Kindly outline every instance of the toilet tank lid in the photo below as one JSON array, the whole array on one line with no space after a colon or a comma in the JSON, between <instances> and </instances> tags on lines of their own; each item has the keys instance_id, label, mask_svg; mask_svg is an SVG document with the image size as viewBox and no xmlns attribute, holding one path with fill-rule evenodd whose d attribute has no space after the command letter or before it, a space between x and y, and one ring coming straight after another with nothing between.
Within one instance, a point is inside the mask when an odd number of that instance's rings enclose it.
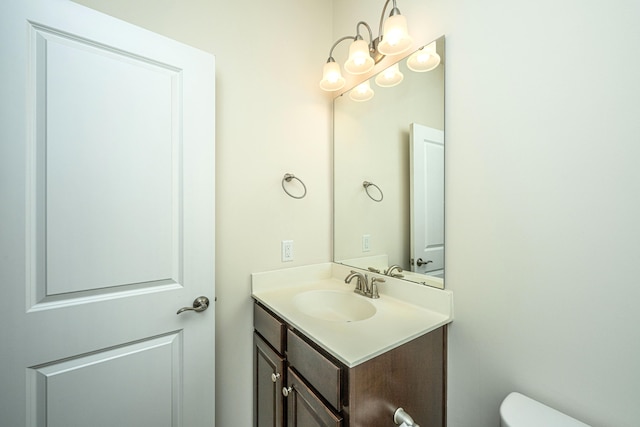
<instances>
[{"instance_id":1,"label":"toilet tank lid","mask_svg":"<svg viewBox=\"0 0 640 427\"><path fill-rule=\"evenodd\" d=\"M500 407L500 414L503 425L511 427L537 427L541 426L550 427L591 427L561 412L549 407L526 396L516 392L512 392L505 398Z\"/></svg>"}]
</instances>

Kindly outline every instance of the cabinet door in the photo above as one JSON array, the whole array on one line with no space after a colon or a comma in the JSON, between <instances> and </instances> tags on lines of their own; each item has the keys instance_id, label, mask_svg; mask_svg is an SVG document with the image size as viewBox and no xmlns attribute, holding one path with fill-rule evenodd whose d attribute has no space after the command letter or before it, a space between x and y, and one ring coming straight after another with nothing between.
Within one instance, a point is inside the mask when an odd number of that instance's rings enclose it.
<instances>
[{"instance_id":1,"label":"cabinet door","mask_svg":"<svg viewBox=\"0 0 640 427\"><path fill-rule=\"evenodd\" d=\"M343 421L341 417L337 415L323 403L295 372L289 368L287 375L287 383L290 390L287 399L287 427L343 427Z\"/></svg>"},{"instance_id":2,"label":"cabinet door","mask_svg":"<svg viewBox=\"0 0 640 427\"><path fill-rule=\"evenodd\" d=\"M266 343L262 339L259 335L254 333L254 350L255 354L254 367L254 414L254 427L283 427L284 423L283 396L281 390L283 386L284 364L284 359L277 353Z\"/></svg>"}]
</instances>

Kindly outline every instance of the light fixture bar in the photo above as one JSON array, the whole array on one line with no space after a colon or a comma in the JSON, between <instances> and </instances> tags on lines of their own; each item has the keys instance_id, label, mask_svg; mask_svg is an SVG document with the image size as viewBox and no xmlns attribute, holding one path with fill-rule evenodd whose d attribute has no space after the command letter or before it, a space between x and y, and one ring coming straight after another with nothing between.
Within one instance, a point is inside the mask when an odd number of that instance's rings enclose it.
<instances>
[{"instance_id":1,"label":"light fixture bar","mask_svg":"<svg viewBox=\"0 0 640 427\"><path fill-rule=\"evenodd\" d=\"M346 82L340 71L340 67L333 57L333 53L338 44L346 40L353 40L349 48L349 56L344 65L345 72L355 75L365 74L371 71L378 62L386 55L394 55L405 52L414 44L408 33L406 19L397 7L395 0L389 16L385 22L385 16L389 3L393 0L386 0L381 14L378 37L374 38L370 26L364 21L359 21L356 25L356 36L343 36L335 42L330 50L329 57L323 69L323 77L319 84L323 90L332 91L342 89ZM369 44L365 41L360 33L360 26L365 26L369 34Z\"/></svg>"}]
</instances>

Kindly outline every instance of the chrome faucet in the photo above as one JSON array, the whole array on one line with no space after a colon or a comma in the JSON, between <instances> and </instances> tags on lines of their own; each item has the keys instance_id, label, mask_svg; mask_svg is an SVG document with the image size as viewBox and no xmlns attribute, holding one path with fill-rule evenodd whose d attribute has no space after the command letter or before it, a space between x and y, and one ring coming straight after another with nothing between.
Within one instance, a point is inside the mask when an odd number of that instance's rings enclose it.
<instances>
[{"instance_id":1,"label":"chrome faucet","mask_svg":"<svg viewBox=\"0 0 640 427\"><path fill-rule=\"evenodd\" d=\"M351 270L350 274L346 277L344 281L348 284L355 278L357 278L356 288L355 286L354 292L364 296L369 289L368 280L368 276L365 274Z\"/></svg>"},{"instance_id":2,"label":"chrome faucet","mask_svg":"<svg viewBox=\"0 0 640 427\"><path fill-rule=\"evenodd\" d=\"M401 273L403 272L403 270L399 265L395 264L394 264L384 271L384 274L388 276L399 278L403 278L404 277ZM394 271L398 271L395 274Z\"/></svg>"},{"instance_id":3,"label":"chrome faucet","mask_svg":"<svg viewBox=\"0 0 640 427\"><path fill-rule=\"evenodd\" d=\"M373 277L369 285L368 275L358 272L352 270L349 275L345 279L345 283L350 283L355 277L357 280L356 286L354 292L367 297L375 299L379 298L377 283L383 283L386 281L381 278Z\"/></svg>"}]
</instances>

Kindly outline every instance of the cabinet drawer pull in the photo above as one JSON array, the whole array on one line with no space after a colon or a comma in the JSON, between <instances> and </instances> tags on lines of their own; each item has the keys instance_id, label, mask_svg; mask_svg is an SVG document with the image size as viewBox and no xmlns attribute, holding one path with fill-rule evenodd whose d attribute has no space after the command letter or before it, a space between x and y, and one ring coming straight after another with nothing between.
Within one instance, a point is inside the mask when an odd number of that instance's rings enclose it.
<instances>
[{"instance_id":1,"label":"cabinet drawer pull","mask_svg":"<svg viewBox=\"0 0 640 427\"><path fill-rule=\"evenodd\" d=\"M292 387L283 387L282 392L283 396L287 397L292 391L293 390Z\"/></svg>"},{"instance_id":2,"label":"cabinet drawer pull","mask_svg":"<svg viewBox=\"0 0 640 427\"><path fill-rule=\"evenodd\" d=\"M277 381L281 376L281 374L279 373L272 373L271 375L271 379L273 383L277 382Z\"/></svg>"}]
</instances>

